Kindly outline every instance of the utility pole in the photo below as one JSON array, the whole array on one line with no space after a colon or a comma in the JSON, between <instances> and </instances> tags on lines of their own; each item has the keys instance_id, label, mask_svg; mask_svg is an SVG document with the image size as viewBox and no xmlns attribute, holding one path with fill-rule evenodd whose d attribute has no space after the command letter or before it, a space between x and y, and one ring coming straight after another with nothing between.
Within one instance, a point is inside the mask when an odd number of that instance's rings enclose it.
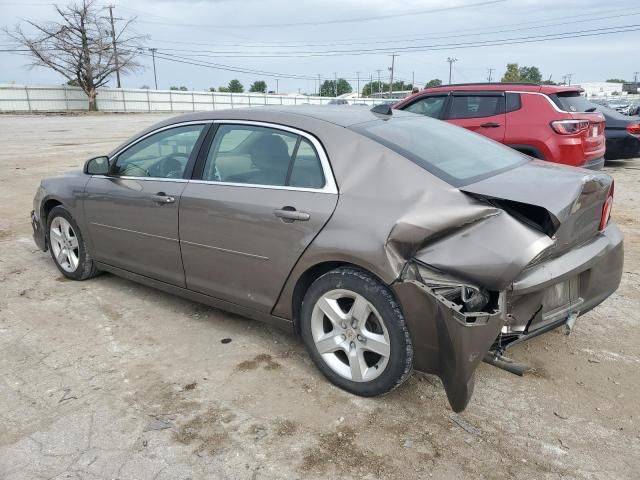
<instances>
[{"instance_id":1,"label":"utility pole","mask_svg":"<svg viewBox=\"0 0 640 480\"><path fill-rule=\"evenodd\" d=\"M381 93L381 69L379 69L377 70L378 76L378 93Z\"/></svg>"},{"instance_id":2,"label":"utility pole","mask_svg":"<svg viewBox=\"0 0 640 480\"><path fill-rule=\"evenodd\" d=\"M415 86L415 73L416 72L412 71L412 90Z\"/></svg>"},{"instance_id":3,"label":"utility pole","mask_svg":"<svg viewBox=\"0 0 640 480\"><path fill-rule=\"evenodd\" d=\"M567 85L571 85L571 79L573 74L571 73L570 73L566 75L567 81Z\"/></svg>"},{"instance_id":4,"label":"utility pole","mask_svg":"<svg viewBox=\"0 0 640 480\"><path fill-rule=\"evenodd\" d=\"M488 82L491 83L492 79L492 74L495 69L493 68L489 68L488 71Z\"/></svg>"},{"instance_id":5,"label":"utility pole","mask_svg":"<svg viewBox=\"0 0 640 480\"><path fill-rule=\"evenodd\" d=\"M154 78L155 84L155 88L157 91L158 87L157 80L156 68L155 57L155 53L157 50L157 48L150 48L147 50L151 51L152 55L153 65Z\"/></svg>"},{"instance_id":6,"label":"utility pole","mask_svg":"<svg viewBox=\"0 0 640 480\"><path fill-rule=\"evenodd\" d=\"M359 73L361 72L356 72L357 76L357 97L361 96L360 95L360 82Z\"/></svg>"},{"instance_id":7,"label":"utility pole","mask_svg":"<svg viewBox=\"0 0 640 480\"><path fill-rule=\"evenodd\" d=\"M334 96L336 97L338 96L337 83L337 74L338 73L334 72Z\"/></svg>"},{"instance_id":8,"label":"utility pole","mask_svg":"<svg viewBox=\"0 0 640 480\"><path fill-rule=\"evenodd\" d=\"M370 86L369 97L371 97L373 93L373 74L370 74Z\"/></svg>"},{"instance_id":9,"label":"utility pole","mask_svg":"<svg viewBox=\"0 0 640 480\"><path fill-rule=\"evenodd\" d=\"M638 82L638 76L640 73L640 72L636 71L635 73L634 71L634 85L637 86Z\"/></svg>"},{"instance_id":10,"label":"utility pole","mask_svg":"<svg viewBox=\"0 0 640 480\"><path fill-rule=\"evenodd\" d=\"M318 96L321 96L321 74L318 74Z\"/></svg>"},{"instance_id":11,"label":"utility pole","mask_svg":"<svg viewBox=\"0 0 640 480\"><path fill-rule=\"evenodd\" d=\"M391 55L392 59L391 67L389 68L390 72L390 77L389 94L389 98L393 97L392 96L393 87L394 69L395 57L399 55L393 54Z\"/></svg>"},{"instance_id":12,"label":"utility pole","mask_svg":"<svg viewBox=\"0 0 640 480\"><path fill-rule=\"evenodd\" d=\"M446 60L449 64L449 82L447 83L451 84L452 80L452 66L454 62L458 61L458 59L453 57L447 57L447 60Z\"/></svg>"},{"instance_id":13,"label":"utility pole","mask_svg":"<svg viewBox=\"0 0 640 480\"><path fill-rule=\"evenodd\" d=\"M120 74L119 69L118 55L117 51L115 31L114 24L113 11L114 5L110 5L107 7L109 10L111 28L112 42L114 53L114 60L117 82L117 88L121 88Z\"/></svg>"},{"instance_id":14,"label":"utility pole","mask_svg":"<svg viewBox=\"0 0 640 480\"><path fill-rule=\"evenodd\" d=\"M274 93L278 94L279 92L279 80L280 79L276 78L276 92Z\"/></svg>"}]
</instances>

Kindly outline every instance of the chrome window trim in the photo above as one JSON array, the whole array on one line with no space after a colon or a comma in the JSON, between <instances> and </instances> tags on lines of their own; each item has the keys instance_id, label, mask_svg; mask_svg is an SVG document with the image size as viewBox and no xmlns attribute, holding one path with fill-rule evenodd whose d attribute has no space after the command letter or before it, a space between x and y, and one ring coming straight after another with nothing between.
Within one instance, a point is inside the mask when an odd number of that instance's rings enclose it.
<instances>
[{"instance_id":1,"label":"chrome window trim","mask_svg":"<svg viewBox=\"0 0 640 480\"><path fill-rule=\"evenodd\" d=\"M132 142L126 145L111 156L110 155L109 160L116 159L122 153L148 137L160 132L166 130L179 127L193 125L204 125L209 124L214 122L214 120L199 120L197 121L189 121L181 122L164 126L147 133L143 136L138 138ZM151 177L140 177L143 178L153 178ZM124 177L116 177L119 178L126 178ZM132 178L139 178L137 177L129 177Z\"/></svg>"},{"instance_id":2,"label":"chrome window trim","mask_svg":"<svg viewBox=\"0 0 640 480\"><path fill-rule=\"evenodd\" d=\"M507 93L527 94L532 95L539 95L544 97L554 109L556 111L560 113L578 113L576 112L569 112L562 110L550 99L548 95L540 92L519 91L515 90L509 90L504 92Z\"/></svg>"},{"instance_id":3,"label":"chrome window trim","mask_svg":"<svg viewBox=\"0 0 640 480\"><path fill-rule=\"evenodd\" d=\"M121 176L113 175L114 176L104 175L91 175L92 178L98 178L109 179L116 180L114 179L124 180L151 181L170 182L179 183L188 183L189 181L188 179L178 178L152 177Z\"/></svg>"},{"instance_id":4,"label":"chrome window trim","mask_svg":"<svg viewBox=\"0 0 640 480\"><path fill-rule=\"evenodd\" d=\"M288 186L279 186L259 184L228 182L193 179L189 183L241 187L281 190L300 191L308 192L337 194L338 190L327 154L319 140L311 134L293 127L268 122L244 120L233 120L217 119L212 122L218 124L226 124L255 126L275 129L285 131L303 137L311 143L318 154L325 179L325 185L321 188L296 187Z\"/></svg>"}]
</instances>

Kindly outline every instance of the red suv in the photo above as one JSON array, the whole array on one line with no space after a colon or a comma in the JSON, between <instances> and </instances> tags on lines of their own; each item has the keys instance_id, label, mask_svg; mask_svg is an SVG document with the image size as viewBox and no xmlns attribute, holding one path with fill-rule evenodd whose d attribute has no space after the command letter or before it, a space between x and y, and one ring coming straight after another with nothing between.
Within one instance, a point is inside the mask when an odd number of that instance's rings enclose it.
<instances>
[{"instance_id":1,"label":"red suv","mask_svg":"<svg viewBox=\"0 0 640 480\"><path fill-rule=\"evenodd\" d=\"M583 90L579 87L512 83L493 83L489 84L461 84L444 86L422 90L398 102L393 108L418 113L450 122L481 134L531 156L553 162L599 170L604 164L605 142L604 130L605 120L602 114L596 111L596 107L580 95Z\"/></svg>"}]
</instances>

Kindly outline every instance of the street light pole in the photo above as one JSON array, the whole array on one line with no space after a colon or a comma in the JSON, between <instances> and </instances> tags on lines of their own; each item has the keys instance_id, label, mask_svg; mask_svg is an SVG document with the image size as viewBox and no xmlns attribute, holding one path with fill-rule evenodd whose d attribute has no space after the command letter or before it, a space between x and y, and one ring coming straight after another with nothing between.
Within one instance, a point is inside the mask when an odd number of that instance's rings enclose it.
<instances>
[{"instance_id":1,"label":"street light pole","mask_svg":"<svg viewBox=\"0 0 640 480\"><path fill-rule=\"evenodd\" d=\"M390 77L389 94L389 98L393 97L392 96L393 87L394 69L395 57L399 55L396 54L392 54L391 57L392 57L392 61L390 69Z\"/></svg>"}]
</instances>

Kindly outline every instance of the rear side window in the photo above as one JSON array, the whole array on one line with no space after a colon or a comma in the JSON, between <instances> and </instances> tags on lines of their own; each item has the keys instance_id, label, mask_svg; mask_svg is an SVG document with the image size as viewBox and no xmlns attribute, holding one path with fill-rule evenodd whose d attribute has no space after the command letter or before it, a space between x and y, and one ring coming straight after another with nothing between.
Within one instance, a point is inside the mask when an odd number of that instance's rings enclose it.
<instances>
[{"instance_id":1,"label":"rear side window","mask_svg":"<svg viewBox=\"0 0 640 480\"><path fill-rule=\"evenodd\" d=\"M502 112L501 106L502 96L488 96L456 95L452 97L451 106L447 118L452 119L459 119L485 117L496 115Z\"/></svg>"},{"instance_id":2,"label":"rear side window","mask_svg":"<svg viewBox=\"0 0 640 480\"><path fill-rule=\"evenodd\" d=\"M590 112L595 111L595 106L584 97L577 91L571 92L562 92L555 94L551 94L550 97L560 109L569 112Z\"/></svg>"},{"instance_id":3,"label":"rear side window","mask_svg":"<svg viewBox=\"0 0 640 480\"><path fill-rule=\"evenodd\" d=\"M521 101L520 94L516 93L508 92L506 95L506 112L510 112L518 110L521 108Z\"/></svg>"},{"instance_id":4,"label":"rear side window","mask_svg":"<svg viewBox=\"0 0 640 480\"><path fill-rule=\"evenodd\" d=\"M440 118L447 96L431 96L429 97L424 97L407 106L404 110L410 112L419 114L435 118Z\"/></svg>"},{"instance_id":5,"label":"rear side window","mask_svg":"<svg viewBox=\"0 0 640 480\"><path fill-rule=\"evenodd\" d=\"M291 170L290 177L288 184L290 186L302 188L324 188L325 182L320 161L315 149L307 139L301 139L300 143L297 150Z\"/></svg>"},{"instance_id":6,"label":"rear side window","mask_svg":"<svg viewBox=\"0 0 640 480\"><path fill-rule=\"evenodd\" d=\"M439 178L456 187L467 185L516 167L529 161L528 157L498 143L448 123L422 117L397 117L384 121L375 121L353 126L351 129L368 137L410 160Z\"/></svg>"}]
</instances>

